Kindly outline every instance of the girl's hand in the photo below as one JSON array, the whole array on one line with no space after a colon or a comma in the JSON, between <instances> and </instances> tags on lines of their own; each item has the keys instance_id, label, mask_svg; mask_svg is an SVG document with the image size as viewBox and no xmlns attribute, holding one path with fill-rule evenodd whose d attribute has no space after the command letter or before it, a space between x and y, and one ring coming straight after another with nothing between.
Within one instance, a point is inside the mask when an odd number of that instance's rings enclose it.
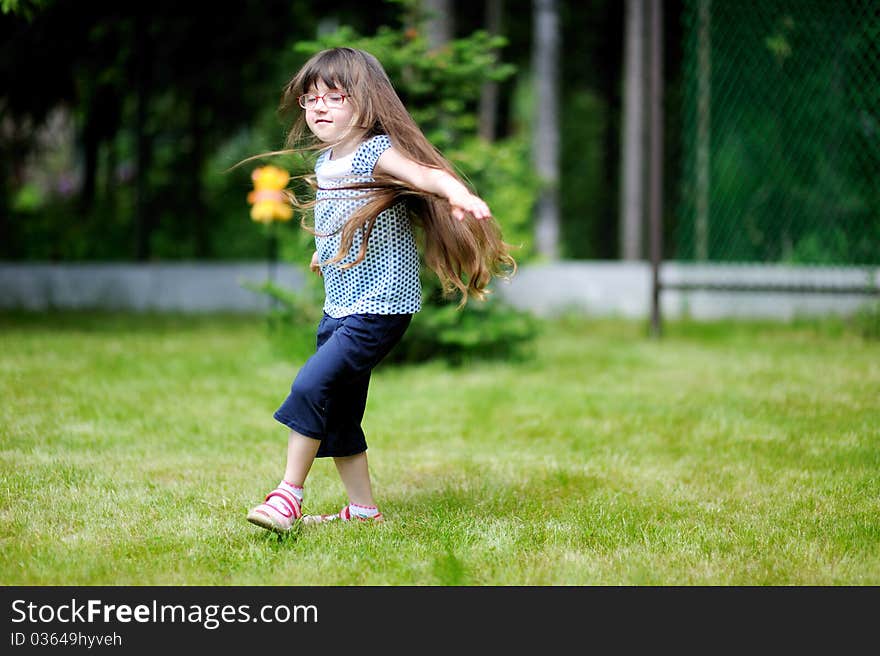
<instances>
[{"instance_id":1,"label":"girl's hand","mask_svg":"<svg viewBox=\"0 0 880 656\"><path fill-rule=\"evenodd\" d=\"M309 267L311 271L315 273L320 276L323 276L321 269L319 265L319 259L317 251L313 253Z\"/></svg>"},{"instance_id":2,"label":"girl's hand","mask_svg":"<svg viewBox=\"0 0 880 656\"><path fill-rule=\"evenodd\" d=\"M470 214L477 219L488 219L493 216L486 203L480 198L466 191L462 191L451 195L448 199L452 208L453 217L460 221L464 219L466 214Z\"/></svg>"}]
</instances>

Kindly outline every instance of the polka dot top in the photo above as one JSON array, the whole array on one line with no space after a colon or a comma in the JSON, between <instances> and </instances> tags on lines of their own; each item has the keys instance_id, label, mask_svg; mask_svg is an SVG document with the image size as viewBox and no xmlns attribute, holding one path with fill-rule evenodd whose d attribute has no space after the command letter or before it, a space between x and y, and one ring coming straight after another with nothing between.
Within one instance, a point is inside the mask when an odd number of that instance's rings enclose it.
<instances>
[{"instance_id":1,"label":"polka dot top","mask_svg":"<svg viewBox=\"0 0 880 656\"><path fill-rule=\"evenodd\" d=\"M365 259L349 269L341 269L340 265L354 261L362 244L362 231L356 232L349 252L340 263L328 263L339 251L342 227L353 212L367 201L368 191L334 188L360 182L372 182L372 173L379 156L392 145L387 135L379 135L366 140L351 155L334 160L329 149L319 155L315 168L318 185L315 210L316 247L325 285L324 312L335 318L355 314L412 314L421 309L421 289L419 275L419 257L412 227L404 201L399 202L378 215L369 238Z\"/></svg>"}]
</instances>

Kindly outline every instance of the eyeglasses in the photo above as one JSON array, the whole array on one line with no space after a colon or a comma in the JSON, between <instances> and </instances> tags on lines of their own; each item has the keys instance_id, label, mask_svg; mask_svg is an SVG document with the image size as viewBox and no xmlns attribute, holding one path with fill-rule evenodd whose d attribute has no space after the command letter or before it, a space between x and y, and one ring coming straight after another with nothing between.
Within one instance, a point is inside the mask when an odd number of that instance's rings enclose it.
<instances>
[{"instance_id":1,"label":"eyeglasses","mask_svg":"<svg viewBox=\"0 0 880 656\"><path fill-rule=\"evenodd\" d=\"M326 108L338 108L344 105L347 94L337 91L331 91L322 95L308 94L304 94L298 97L298 104L304 109L314 109L317 105L319 100L323 100Z\"/></svg>"}]
</instances>

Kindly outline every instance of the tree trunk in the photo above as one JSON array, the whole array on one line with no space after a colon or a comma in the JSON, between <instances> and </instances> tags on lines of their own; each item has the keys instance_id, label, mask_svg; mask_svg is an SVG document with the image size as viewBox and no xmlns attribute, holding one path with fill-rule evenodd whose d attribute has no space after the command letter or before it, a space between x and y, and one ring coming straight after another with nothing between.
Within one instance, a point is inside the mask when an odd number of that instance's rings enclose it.
<instances>
[{"instance_id":1,"label":"tree trunk","mask_svg":"<svg viewBox=\"0 0 880 656\"><path fill-rule=\"evenodd\" d=\"M197 91L191 98L190 117L190 132L192 140L192 148L189 167L190 185L190 201L194 225L196 258L206 258L210 256L210 240L205 207L202 191L202 171L204 160L204 136L200 110L201 106L200 95Z\"/></svg>"},{"instance_id":2,"label":"tree trunk","mask_svg":"<svg viewBox=\"0 0 880 656\"><path fill-rule=\"evenodd\" d=\"M102 193L105 216L104 220L110 225L116 225L118 221L118 198L117 185L118 151L115 139L112 138L105 141L105 145L107 156L103 189Z\"/></svg>"},{"instance_id":3,"label":"tree trunk","mask_svg":"<svg viewBox=\"0 0 880 656\"><path fill-rule=\"evenodd\" d=\"M482 85L479 109L479 136L488 141L494 141L497 134L497 120L499 89L499 83L490 80ZM503 0L486 0L486 31L494 36L500 34L502 30Z\"/></svg>"},{"instance_id":4,"label":"tree trunk","mask_svg":"<svg viewBox=\"0 0 880 656\"><path fill-rule=\"evenodd\" d=\"M559 241L560 227L559 204L559 51L560 36L558 5L556 0L533 0L533 26L534 31L532 65L535 105L533 137L533 162L541 185L536 211L536 249L538 254L552 260L559 258Z\"/></svg>"},{"instance_id":5,"label":"tree trunk","mask_svg":"<svg viewBox=\"0 0 880 656\"><path fill-rule=\"evenodd\" d=\"M664 130L663 95L664 83L663 52L663 27L662 0L650 0L650 34L651 64L649 94L650 137L649 190L649 214L652 231L651 249L652 276L651 323L653 335L660 336L661 331L660 302L660 268L663 250L662 240L663 234L663 209L664 205L663 190L663 141Z\"/></svg>"},{"instance_id":6,"label":"tree trunk","mask_svg":"<svg viewBox=\"0 0 880 656\"><path fill-rule=\"evenodd\" d=\"M620 257L624 260L638 260L644 256L643 239L644 214L643 194L645 186L644 177L644 167L646 150L643 106L645 101L644 48L644 0L626 0L624 67L625 67L624 122L622 137L623 160L621 169L620 200Z\"/></svg>"},{"instance_id":7,"label":"tree trunk","mask_svg":"<svg viewBox=\"0 0 880 656\"><path fill-rule=\"evenodd\" d=\"M149 39L147 32L149 19L142 10L137 12L135 23L135 77L137 106L135 123L136 143L136 162L135 239L135 254L137 260L148 260L151 254L150 240L154 225L150 200L148 177L152 162L152 138L146 129L148 107L151 94L151 71L149 47Z\"/></svg>"},{"instance_id":8,"label":"tree trunk","mask_svg":"<svg viewBox=\"0 0 880 656\"><path fill-rule=\"evenodd\" d=\"M83 175L83 181L80 193L79 205L80 212L84 215L88 214L93 207L96 193L98 157L100 142L100 128L95 124L100 118L100 111L97 99L93 96L87 104L85 123L82 133L83 163L84 168Z\"/></svg>"},{"instance_id":9,"label":"tree trunk","mask_svg":"<svg viewBox=\"0 0 880 656\"><path fill-rule=\"evenodd\" d=\"M443 46L454 37L454 12L452 0L422 0L424 10L426 14L426 28L429 48L433 50Z\"/></svg>"},{"instance_id":10,"label":"tree trunk","mask_svg":"<svg viewBox=\"0 0 880 656\"><path fill-rule=\"evenodd\" d=\"M15 249L12 243L12 235L11 224L9 216L10 212L9 191L11 188L8 171L11 166L0 166L0 258L12 258L15 253ZM5 156L9 153L4 149L0 149L0 155Z\"/></svg>"}]
</instances>

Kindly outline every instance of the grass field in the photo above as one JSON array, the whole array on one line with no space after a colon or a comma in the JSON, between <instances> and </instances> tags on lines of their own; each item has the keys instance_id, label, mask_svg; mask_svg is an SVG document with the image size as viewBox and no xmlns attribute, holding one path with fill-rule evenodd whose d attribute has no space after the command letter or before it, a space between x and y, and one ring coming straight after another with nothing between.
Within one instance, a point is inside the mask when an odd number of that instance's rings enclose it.
<instances>
[{"instance_id":1,"label":"grass field","mask_svg":"<svg viewBox=\"0 0 880 656\"><path fill-rule=\"evenodd\" d=\"M544 327L530 360L482 363L455 368L436 363L376 370L365 422L376 496L388 520L384 526L352 524L311 527L281 540L244 521L245 513L280 479L287 433L270 415L285 396L298 365L274 354L260 318L64 314L0 315L0 436L2 440L0 580L9 585L880 585L880 341L863 339L840 322L670 324L663 341L650 340L642 322L570 319ZM318 460L306 485L306 512L333 512L346 501L331 460Z\"/></svg>"}]
</instances>

